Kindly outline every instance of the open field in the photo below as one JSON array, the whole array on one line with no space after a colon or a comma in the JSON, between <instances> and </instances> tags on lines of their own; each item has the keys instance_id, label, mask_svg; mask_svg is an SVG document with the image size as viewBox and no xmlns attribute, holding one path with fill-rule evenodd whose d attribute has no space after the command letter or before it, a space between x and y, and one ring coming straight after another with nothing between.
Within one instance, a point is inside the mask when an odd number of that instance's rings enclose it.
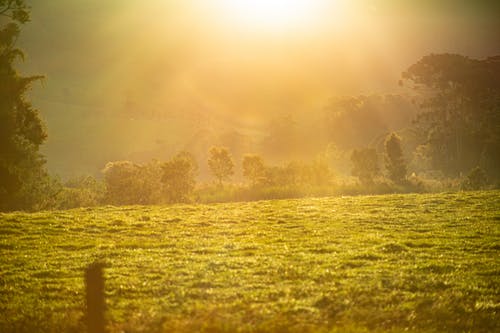
<instances>
[{"instance_id":1,"label":"open field","mask_svg":"<svg viewBox=\"0 0 500 333\"><path fill-rule=\"evenodd\" d=\"M421 332L500 332L500 191L458 193L347 197L204 205L179 205L164 207L105 207L52 212L0 214L0 332L58 332L83 330L84 290L83 272L86 266L96 260L104 260L107 265L105 272L109 330L113 332L192 332L308 332L412 331Z\"/></svg>"}]
</instances>

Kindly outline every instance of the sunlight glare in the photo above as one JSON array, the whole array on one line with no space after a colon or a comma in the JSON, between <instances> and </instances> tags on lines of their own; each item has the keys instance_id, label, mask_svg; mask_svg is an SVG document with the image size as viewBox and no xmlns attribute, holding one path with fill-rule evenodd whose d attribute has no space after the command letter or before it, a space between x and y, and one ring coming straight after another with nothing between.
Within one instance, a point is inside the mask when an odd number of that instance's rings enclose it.
<instances>
[{"instance_id":1,"label":"sunlight glare","mask_svg":"<svg viewBox=\"0 0 500 333\"><path fill-rule=\"evenodd\" d=\"M245 28L255 30L262 30L269 32L280 30L290 30L310 24L315 22L322 10L322 4L326 0L220 0L220 9L223 16L228 18L238 25Z\"/></svg>"}]
</instances>

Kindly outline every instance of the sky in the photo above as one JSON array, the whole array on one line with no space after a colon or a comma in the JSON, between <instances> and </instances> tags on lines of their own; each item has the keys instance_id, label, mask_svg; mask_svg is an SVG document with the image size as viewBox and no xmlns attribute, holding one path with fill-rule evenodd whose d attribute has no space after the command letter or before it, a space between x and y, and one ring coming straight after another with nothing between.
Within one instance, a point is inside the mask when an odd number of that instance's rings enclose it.
<instances>
[{"instance_id":1,"label":"sky","mask_svg":"<svg viewBox=\"0 0 500 333\"><path fill-rule=\"evenodd\" d=\"M93 172L106 160L129 158L142 150L157 149L158 142L177 147L193 133L196 126L220 126L246 132L259 131L271 117L292 113L305 114L322 108L333 96L401 92L397 84L402 71L429 53L460 53L477 59L500 53L500 6L495 1L367 0L253 0L105 0L30 0L32 19L23 29L19 43L27 58L20 66L22 73L46 75L43 83L34 87L30 97L46 121L50 137L44 148L51 170L67 175L79 158L80 172ZM92 162L86 164L80 159L86 154Z\"/></svg>"}]
</instances>

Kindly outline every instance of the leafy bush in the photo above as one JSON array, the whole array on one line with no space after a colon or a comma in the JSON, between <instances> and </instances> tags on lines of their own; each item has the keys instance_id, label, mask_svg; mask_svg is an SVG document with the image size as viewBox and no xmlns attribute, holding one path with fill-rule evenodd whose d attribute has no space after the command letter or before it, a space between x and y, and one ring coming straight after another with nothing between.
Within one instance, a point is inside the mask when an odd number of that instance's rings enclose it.
<instances>
[{"instance_id":1,"label":"leafy bush","mask_svg":"<svg viewBox=\"0 0 500 333\"><path fill-rule=\"evenodd\" d=\"M67 181L57 195L56 200L56 209L68 209L80 207L90 207L99 205L104 203L106 192L105 184L91 176L81 176Z\"/></svg>"},{"instance_id":2,"label":"leafy bush","mask_svg":"<svg viewBox=\"0 0 500 333\"><path fill-rule=\"evenodd\" d=\"M106 188L106 201L112 204L120 205L141 204L154 204L161 202L161 184L160 180L162 171L161 164L157 161L153 161L145 165L136 164L129 161L108 162L103 172Z\"/></svg>"},{"instance_id":3,"label":"leafy bush","mask_svg":"<svg viewBox=\"0 0 500 333\"><path fill-rule=\"evenodd\" d=\"M462 183L460 187L464 190L477 190L484 189L488 184L486 173L479 167L474 167L466 177Z\"/></svg>"}]
</instances>

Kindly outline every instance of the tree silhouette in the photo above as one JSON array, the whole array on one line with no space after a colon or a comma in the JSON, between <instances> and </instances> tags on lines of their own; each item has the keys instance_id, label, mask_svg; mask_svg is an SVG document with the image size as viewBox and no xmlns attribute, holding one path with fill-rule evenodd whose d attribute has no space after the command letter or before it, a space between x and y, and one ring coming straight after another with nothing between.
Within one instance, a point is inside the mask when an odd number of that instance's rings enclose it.
<instances>
[{"instance_id":1,"label":"tree silhouette","mask_svg":"<svg viewBox=\"0 0 500 333\"><path fill-rule=\"evenodd\" d=\"M221 147L212 147L209 151L208 165L210 170L216 179L218 180L219 186L223 186L222 185L223 180L228 180L234 173L234 164L227 148Z\"/></svg>"},{"instance_id":2,"label":"tree silhouette","mask_svg":"<svg viewBox=\"0 0 500 333\"><path fill-rule=\"evenodd\" d=\"M193 156L186 152L180 152L169 161L165 162L162 166L163 174L161 180L163 184L163 190L169 202L183 202L188 201L190 195L193 191L196 183L195 179L198 168L197 164Z\"/></svg>"},{"instance_id":3,"label":"tree silhouette","mask_svg":"<svg viewBox=\"0 0 500 333\"><path fill-rule=\"evenodd\" d=\"M149 163L144 165L136 164L129 161L122 161L108 162L103 171L107 192L106 199L109 203L117 205L146 204L154 204L159 203L161 188L161 180L162 171L161 164L154 160Z\"/></svg>"},{"instance_id":4,"label":"tree silhouette","mask_svg":"<svg viewBox=\"0 0 500 333\"><path fill-rule=\"evenodd\" d=\"M244 156L242 163L243 172L243 176L247 178L252 184L254 186L261 182L265 176L266 171L262 157L252 154L248 154Z\"/></svg>"},{"instance_id":5,"label":"tree silhouette","mask_svg":"<svg viewBox=\"0 0 500 333\"><path fill-rule=\"evenodd\" d=\"M39 152L39 147L45 140L47 136L39 114L25 98L25 94L33 82L41 78L41 76L24 77L19 75L14 67L15 60L23 57L23 53L14 45L20 33L20 26L29 20L29 12L23 0L0 0L0 17L3 16L9 22L0 27L0 210L19 209L27 209L34 208L39 202L46 191L43 187L47 184L48 177L44 167L45 162Z\"/></svg>"},{"instance_id":6,"label":"tree silhouette","mask_svg":"<svg viewBox=\"0 0 500 333\"><path fill-rule=\"evenodd\" d=\"M404 159L403 154L401 147L401 139L396 133L392 133L385 139L385 165L389 175L389 178L394 182L398 184L402 184L406 179L407 169L406 163Z\"/></svg>"},{"instance_id":7,"label":"tree silhouette","mask_svg":"<svg viewBox=\"0 0 500 333\"><path fill-rule=\"evenodd\" d=\"M417 92L421 93L423 101L422 105L422 111L416 120L416 126L423 135L424 141L420 150L425 152L431 163L432 168L454 176L467 171L478 165L483 166L490 174L500 179L500 172L498 166L500 162L500 125L500 56L491 57L483 60L478 60L455 54L433 54L424 57L402 74L403 78L411 82Z\"/></svg>"},{"instance_id":8,"label":"tree silhouette","mask_svg":"<svg viewBox=\"0 0 500 333\"><path fill-rule=\"evenodd\" d=\"M373 179L379 172L378 158L376 150L371 148L365 148L358 150L354 150L351 156L351 160L353 164L352 175L358 177L360 181L363 185L373 185Z\"/></svg>"}]
</instances>

